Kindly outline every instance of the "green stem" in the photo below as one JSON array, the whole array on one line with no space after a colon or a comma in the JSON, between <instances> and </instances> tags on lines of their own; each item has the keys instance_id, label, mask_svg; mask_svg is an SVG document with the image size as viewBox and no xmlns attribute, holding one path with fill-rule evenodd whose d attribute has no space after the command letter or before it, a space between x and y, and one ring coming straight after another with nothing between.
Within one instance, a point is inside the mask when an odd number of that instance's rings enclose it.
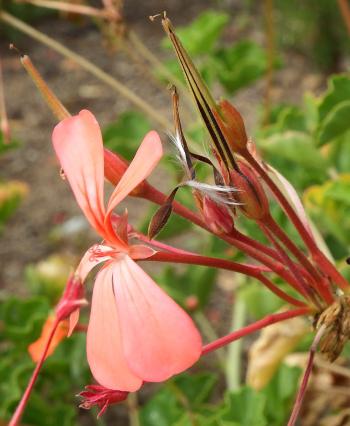
<instances>
[{"instance_id":1,"label":"green stem","mask_svg":"<svg viewBox=\"0 0 350 426\"><path fill-rule=\"evenodd\" d=\"M205 315L200 311L196 311L194 315L194 317L199 325L204 335L209 341L213 341L217 339L218 339L218 337L214 329L209 321ZM226 362L225 350L226 349L222 348L215 352L219 362L220 366L224 369L225 362Z\"/></svg>"},{"instance_id":2,"label":"green stem","mask_svg":"<svg viewBox=\"0 0 350 426\"><path fill-rule=\"evenodd\" d=\"M129 425L132 426L140 426L139 414L138 407L137 393L135 392L131 392L128 397L127 400L129 419Z\"/></svg>"},{"instance_id":3,"label":"green stem","mask_svg":"<svg viewBox=\"0 0 350 426\"><path fill-rule=\"evenodd\" d=\"M5 11L0 11L0 20L15 28L59 53L63 56L75 62L94 76L108 85L119 94L127 99L140 110L146 114L156 123L164 129L168 129L172 128L172 123L162 116L159 112L154 109L146 102L138 96L117 79L111 76L91 62L50 37L18 19Z\"/></svg>"},{"instance_id":4,"label":"green stem","mask_svg":"<svg viewBox=\"0 0 350 426\"><path fill-rule=\"evenodd\" d=\"M241 383L240 382L242 368L241 368L242 338L232 343L228 348L228 353L226 367L226 379L228 391L229 390L233 391L238 389ZM239 291L238 293L233 306L232 319L231 331L240 329L244 326L246 317L246 307L244 302L239 296Z\"/></svg>"}]
</instances>

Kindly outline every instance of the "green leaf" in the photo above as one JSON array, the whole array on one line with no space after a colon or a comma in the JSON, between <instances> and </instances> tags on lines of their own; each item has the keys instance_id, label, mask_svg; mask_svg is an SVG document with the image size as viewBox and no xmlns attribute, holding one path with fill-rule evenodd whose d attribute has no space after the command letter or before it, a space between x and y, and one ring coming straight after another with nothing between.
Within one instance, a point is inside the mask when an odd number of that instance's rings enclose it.
<instances>
[{"instance_id":1,"label":"green leaf","mask_svg":"<svg viewBox=\"0 0 350 426\"><path fill-rule=\"evenodd\" d=\"M265 411L269 426L279 426L286 423L293 403L295 394L298 386L298 381L301 371L301 369L297 367L290 367L284 364L282 364L272 380L261 392L266 396L266 406Z\"/></svg>"},{"instance_id":2,"label":"green leaf","mask_svg":"<svg viewBox=\"0 0 350 426\"><path fill-rule=\"evenodd\" d=\"M311 216L319 226L326 238L333 237L331 238L337 240L339 244L343 245L343 249L337 248L338 255L336 257L342 256L348 253L348 247L350 243L350 174L341 174L335 179L327 181L322 185L310 187L304 194L304 200L307 210Z\"/></svg>"},{"instance_id":3,"label":"green leaf","mask_svg":"<svg viewBox=\"0 0 350 426\"><path fill-rule=\"evenodd\" d=\"M318 134L318 142L320 146L331 141L350 130L350 99L339 103L328 113L324 120L321 124ZM348 135L348 139L350 142L350 132Z\"/></svg>"},{"instance_id":4,"label":"green leaf","mask_svg":"<svg viewBox=\"0 0 350 426\"><path fill-rule=\"evenodd\" d=\"M350 173L350 151L349 134L345 133L332 143L329 147L329 156L330 164L340 173Z\"/></svg>"},{"instance_id":5,"label":"green leaf","mask_svg":"<svg viewBox=\"0 0 350 426\"><path fill-rule=\"evenodd\" d=\"M248 41L243 41L232 45L234 46L218 49L214 56L217 75L218 78L221 83L229 93L233 93L239 89L248 85L255 81L262 76L266 69L266 55L263 49L255 43Z\"/></svg>"},{"instance_id":6,"label":"green leaf","mask_svg":"<svg viewBox=\"0 0 350 426\"><path fill-rule=\"evenodd\" d=\"M181 391L183 395L187 398L191 405L191 406L195 406L205 402L208 400L213 390L214 385L217 381L217 377L212 373L205 372L194 375L190 375L187 373L178 376L173 379L172 384L174 386Z\"/></svg>"},{"instance_id":7,"label":"green leaf","mask_svg":"<svg viewBox=\"0 0 350 426\"><path fill-rule=\"evenodd\" d=\"M269 313L277 311L283 304L280 298L273 294L271 291L264 287L259 283L247 279L247 283L240 287L239 293L239 297L243 299L247 307L249 313L254 319L258 319L263 317Z\"/></svg>"},{"instance_id":8,"label":"green leaf","mask_svg":"<svg viewBox=\"0 0 350 426\"><path fill-rule=\"evenodd\" d=\"M350 78L349 74L339 74L331 77L328 82L328 90L321 101L318 108L319 112L319 118L321 124L330 112L340 103L349 100L350 96Z\"/></svg>"},{"instance_id":9,"label":"green leaf","mask_svg":"<svg viewBox=\"0 0 350 426\"><path fill-rule=\"evenodd\" d=\"M327 166L327 162L314 145L311 136L306 133L295 131L286 131L282 133L277 133L259 141L259 147L269 156L283 158L299 165L309 171L311 169L325 175Z\"/></svg>"},{"instance_id":10,"label":"green leaf","mask_svg":"<svg viewBox=\"0 0 350 426\"><path fill-rule=\"evenodd\" d=\"M268 424L264 413L266 402L266 397L259 393L248 387L244 387L237 391L227 394L225 400L225 406L226 410L222 416L222 420L226 421L227 425L248 426L265 426Z\"/></svg>"},{"instance_id":11,"label":"green leaf","mask_svg":"<svg viewBox=\"0 0 350 426\"><path fill-rule=\"evenodd\" d=\"M105 147L119 154L130 161L133 157L144 136L152 127L149 121L141 113L132 111L121 113L117 121L107 126L103 132L103 138Z\"/></svg>"},{"instance_id":12,"label":"green leaf","mask_svg":"<svg viewBox=\"0 0 350 426\"><path fill-rule=\"evenodd\" d=\"M41 331L41 327L49 312L49 305L46 299L41 297L37 297L25 300L20 299L13 297L11 297L1 303L0 308L0 320L2 321L3 325L0 331L0 338L5 340L16 342L16 345L26 346L37 338Z\"/></svg>"},{"instance_id":13,"label":"green leaf","mask_svg":"<svg viewBox=\"0 0 350 426\"><path fill-rule=\"evenodd\" d=\"M176 28L176 33L190 56L193 56L203 54L208 54L214 47L223 30L229 21L229 15L225 13L221 13L213 10L207 10L201 14L193 21L185 27ZM171 43L167 38L162 41L162 46L166 48L171 48Z\"/></svg>"},{"instance_id":14,"label":"green leaf","mask_svg":"<svg viewBox=\"0 0 350 426\"><path fill-rule=\"evenodd\" d=\"M179 404L177 399L174 393L168 389L163 389L159 392L141 408L140 413L140 421L142 426L169 426L174 424L183 414L183 409Z\"/></svg>"},{"instance_id":15,"label":"green leaf","mask_svg":"<svg viewBox=\"0 0 350 426\"><path fill-rule=\"evenodd\" d=\"M41 332L42 326L50 311L49 300L43 297L28 297L25 299L11 297L1 300L0 309L0 396L0 419L9 419L20 399L35 366L27 351L28 345L37 339ZM85 333L78 333L63 341L56 350L45 362L29 399L23 418L23 424L37 426L73 426L77 424L77 411L74 397L83 386L92 379L86 362L82 362L82 357L85 352Z\"/></svg>"}]
</instances>

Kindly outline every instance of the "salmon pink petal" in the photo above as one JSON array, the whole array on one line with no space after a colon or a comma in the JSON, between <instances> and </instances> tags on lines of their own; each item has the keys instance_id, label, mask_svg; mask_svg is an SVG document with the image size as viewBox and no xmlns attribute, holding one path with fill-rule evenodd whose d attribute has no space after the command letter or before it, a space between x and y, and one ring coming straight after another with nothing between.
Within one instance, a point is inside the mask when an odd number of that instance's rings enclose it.
<instances>
[{"instance_id":1,"label":"salmon pink petal","mask_svg":"<svg viewBox=\"0 0 350 426\"><path fill-rule=\"evenodd\" d=\"M107 215L109 216L114 207L118 205L126 196L144 180L149 176L158 163L161 158L163 153L161 141L157 132L151 131L146 135L128 168L122 177L111 196L107 208Z\"/></svg>"},{"instance_id":2,"label":"salmon pink petal","mask_svg":"<svg viewBox=\"0 0 350 426\"><path fill-rule=\"evenodd\" d=\"M111 248L107 246L100 244L95 244L86 251L77 268L74 275L78 275L80 279L83 283L85 281L87 276L94 267L101 263L111 259L110 255L111 253Z\"/></svg>"},{"instance_id":3,"label":"salmon pink petal","mask_svg":"<svg viewBox=\"0 0 350 426\"><path fill-rule=\"evenodd\" d=\"M67 337L70 337L74 331L79 321L80 315L80 309L78 308L70 314L68 322L69 324L68 330Z\"/></svg>"},{"instance_id":4,"label":"salmon pink petal","mask_svg":"<svg viewBox=\"0 0 350 426\"><path fill-rule=\"evenodd\" d=\"M139 244L136 245L133 245L129 246L129 250L128 253L131 258L135 260L146 259L152 257L156 252L157 251L147 246Z\"/></svg>"},{"instance_id":5,"label":"salmon pink petal","mask_svg":"<svg viewBox=\"0 0 350 426\"><path fill-rule=\"evenodd\" d=\"M95 379L102 385L110 389L132 392L138 390L142 384L142 380L131 371L125 360L122 350L119 322L113 290L113 265L119 262L113 262L101 270L98 274L94 285L90 319L87 334L87 357L90 368Z\"/></svg>"},{"instance_id":6,"label":"salmon pink petal","mask_svg":"<svg viewBox=\"0 0 350 426\"><path fill-rule=\"evenodd\" d=\"M91 224L101 236L104 236L103 229L104 215L105 213L103 195L104 173L104 159L102 138L100 128L97 121L92 113L86 110L82 110L78 115L65 119L58 124L55 128L52 136L54 148L64 172L70 184L76 199L83 212Z\"/></svg>"},{"instance_id":7,"label":"salmon pink petal","mask_svg":"<svg viewBox=\"0 0 350 426\"><path fill-rule=\"evenodd\" d=\"M127 254L118 262L114 263L113 270L113 282L115 297L120 324L122 343L125 358L131 370L145 381L156 382L165 380L171 376L185 370L195 363L200 356L202 347L200 334L191 319L184 310L180 307L130 258Z\"/></svg>"}]
</instances>

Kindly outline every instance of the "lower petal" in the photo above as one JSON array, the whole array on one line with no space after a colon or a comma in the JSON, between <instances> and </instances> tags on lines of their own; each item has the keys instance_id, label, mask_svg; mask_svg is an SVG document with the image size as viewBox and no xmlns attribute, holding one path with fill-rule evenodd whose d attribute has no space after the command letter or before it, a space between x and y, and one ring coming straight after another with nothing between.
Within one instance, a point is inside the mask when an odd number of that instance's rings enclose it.
<instances>
[{"instance_id":1,"label":"lower petal","mask_svg":"<svg viewBox=\"0 0 350 426\"><path fill-rule=\"evenodd\" d=\"M185 370L197 361L201 354L202 344L200 335L193 322L186 312L173 301L135 262L130 257L126 256L113 266L113 283L121 330L123 350L128 364L133 372L145 381L156 382L165 380L171 376Z\"/></svg>"},{"instance_id":2,"label":"lower petal","mask_svg":"<svg viewBox=\"0 0 350 426\"><path fill-rule=\"evenodd\" d=\"M87 335L87 356L90 368L95 379L102 385L110 389L132 392L138 390L142 384L142 380L131 371L125 360L122 350L120 334L120 329L113 289L112 277L113 263L104 268L98 273L94 286L90 318Z\"/></svg>"}]
</instances>

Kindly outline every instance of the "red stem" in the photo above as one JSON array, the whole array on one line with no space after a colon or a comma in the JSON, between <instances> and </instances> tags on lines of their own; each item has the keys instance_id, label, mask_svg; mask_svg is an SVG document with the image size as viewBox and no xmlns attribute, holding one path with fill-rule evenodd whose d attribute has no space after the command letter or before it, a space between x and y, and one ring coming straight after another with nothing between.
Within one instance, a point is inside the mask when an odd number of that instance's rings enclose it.
<instances>
[{"instance_id":1,"label":"red stem","mask_svg":"<svg viewBox=\"0 0 350 426\"><path fill-rule=\"evenodd\" d=\"M321 308L321 306L318 299L316 299L316 295L313 291L312 287L307 284L300 269L291 260L287 254L279 244L274 237L268 228L262 223L259 223L260 227L267 237L269 239L279 252L286 265L287 265L298 282L300 286L300 290L305 297L310 299L315 305ZM307 278L309 278L309 274L303 268L302 270L307 274Z\"/></svg>"},{"instance_id":2,"label":"red stem","mask_svg":"<svg viewBox=\"0 0 350 426\"><path fill-rule=\"evenodd\" d=\"M310 349L308 361L305 370L301 384L299 388L293 408L289 421L287 426L294 426L299 414L305 394L307 387L308 382L312 371L313 363L318 344L324 333L325 329L321 327L318 331L314 339Z\"/></svg>"},{"instance_id":3,"label":"red stem","mask_svg":"<svg viewBox=\"0 0 350 426\"><path fill-rule=\"evenodd\" d=\"M320 274L298 247L293 243L271 216L266 222L266 224L270 229L280 240L291 253L298 259L301 264L310 275L312 286L320 292L325 301L329 304L333 303L334 298L333 297L327 281L324 276Z\"/></svg>"},{"instance_id":4,"label":"red stem","mask_svg":"<svg viewBox=\"0 0 350 426\"><path fill-rule=\"evenodd\" d=\"M304 254L295 244L281 228L273 218L270 216L264 220L264 225L268 227L274 234L283 244L295 257L300 263L306 269L316 282L321 279L321 276Z\"/></svg>"},{"instance_id":5,"label":"red stem","mask_svg":"<svg viewBox=\"0 0 350 426\"><path fill-rule=\"evenodd\" d=\"M256 321L256 322L231 333L208 344L203 347L202 352L202 356L208 353L218 349L232 342L272 324L299 316L307 314L311 312L310 308L305 307L291 310L285 312L274 314L269 315L260 320Z\"/></svg>"},{"instance_id":6,"label":"red stem","mask_svg":"<svg viewBox=\"0 0 350 426\"><path fill-rule=\"evenodd\" d=\"M57 317L54 322L49 336L42 354L40 359L36 365L25 391L8 425L9 426L17 426L19 423L27 403L30 396L32 390L37 379L41 368L45 359L52 340L59 324L61 322Z\"/></svg>"},{"instance_id":7,"label":"red stem","mask_svg":"<svg viewBox=\"0 0 350 426\"><path fill-rule=\"evenodd\" d=\"M229 236L235 239L239 240L244 243L251 246L256 249L268 255L275 260L280 262L282 260L277 252L277 251L272 248L267 246L260 242L255 240L252 238L243 234L235 228L234 229L230 234Z\"/></svg>"},{"instance_id":8,"label":"red stem","mask_svg":"<svg viewBox=\"0 0 350 426\"><path fill-rule=\"evenodd\" d=\"M263 275L259 269L253 265L246 265L227 260L192 254L169 253L163 252L158 252L146 260L151 261L156 261L177 263L201 265L224 269L237 272L255 278L259 280L280 298L293 305L303 307L307 307L302 301L298 300L284 292Z\"/></svg>"},{"instance_id":9,"label":"red stem","mask_svg":"<svg viewBox=\"0 0 350 426\"><path fill-rule=\"evenodd\" d=\"M233 238L229 236L221 235L217 235L217 236L244 253L258 261L269 268L270 270L274 272L287 282L295 289L300 292L299 288L299 284L291 274L286 269L283 264L270 258L268 253L266 254L260 249L262 248L257 249L251 246L247 243L237 238ZM201 219L199 216L179 203L174 200L173 207L175 212L181 216L191 221L209 232L212 232ZM160 205L164 204L167 196L149 185L142 191L142 197L150 201ZM262 245L260 246L264 247L266 246Z\"/></svg>"},{"instance_id":10,"label":"red stem","mask_svg":"<svg viewBox=\"0 0 350 426\"><path fill-rule=\"evenodd\" d=\"M314 260L325 273L330 276L339 287L345 290L349 290L349 284L345 278L338 272L334 266L324 254L317 246L314 240L307 230L295 211L277 186L269 176L268 174L255 159L247 149L241 153L250 164L260 175L268 186L278 202L294 225L304 242L310 251Z\"/></svg>"}]
</instances>

